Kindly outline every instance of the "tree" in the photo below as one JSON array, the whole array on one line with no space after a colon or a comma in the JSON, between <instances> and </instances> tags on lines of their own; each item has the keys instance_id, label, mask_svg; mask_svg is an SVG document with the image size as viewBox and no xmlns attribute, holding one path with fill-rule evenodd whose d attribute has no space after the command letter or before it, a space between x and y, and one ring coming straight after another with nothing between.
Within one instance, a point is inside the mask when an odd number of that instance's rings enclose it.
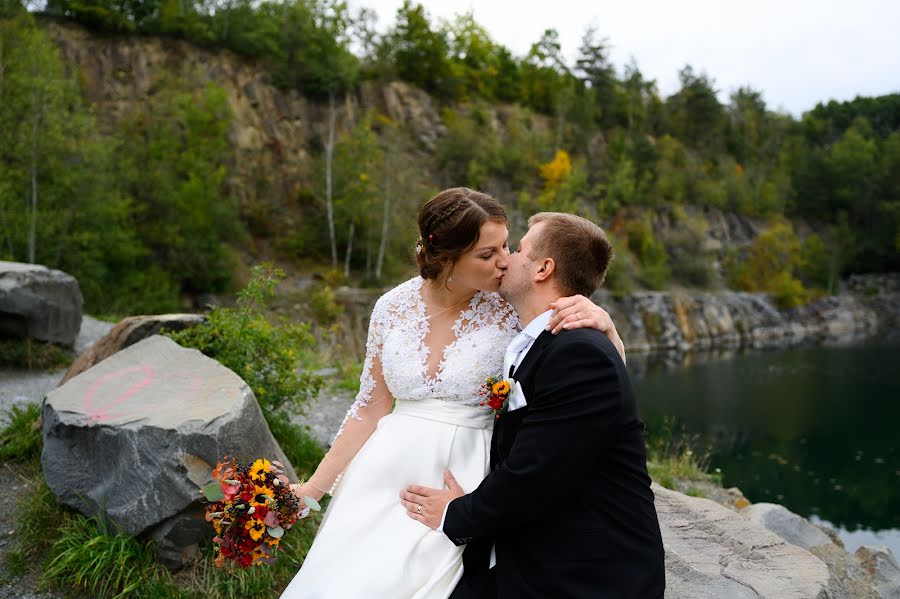
<instances>
[{"instance_id":1,"label":"tree","mask_svg":"<svg viewBox=\"0 0 900 599\"><path fill-rule=\"evenodd\" d=\"M120 135L123 141L119 149L122 165L121 179L128 195L134 199L137 210L135 226L153 253L154 261L186 291L221 291L229 288L233 266L231 245L243 239L245 232L239 219L236 199L227 193L225 179L230 155L227 136L231 115L224 90L216 85L192 86L187 80L165 75L156 85L157 90L144 112L135 113L121 124Z\"/></svg>"},{"instance_id":2,"label":"tree","mask_svg":"<svg viewBox=\"0 0 900 599\"><path fill-rule=\"evenodd\" d=\"M576 64L575 73L583 83L587 85L598 110L597 119L604 127L610 127L616 124L623 124L619 114L625 106L620 106L619 98L616 89L618 84L615 69L609 59L609 44L606 38L598 40L596 27L590 25L583 35Z\"/></svg>"},{"instance_id":3,"label":"tree","mask_svg":"<svg viewBox=\"0 0 900 599\"><path fill-rule=\"evenodd\" d=\"M395 24L384 39L384 51L396 69L397 76L434 94L440 94L446 91L447 78L449 74L448 43L443 32L432 29L429 17L423 5L405 0L403 4L397 11Z\"/></svg>"},{"instance_id":4,"label":"tree","mask_svg":"<svg viewBox=\"0 0 900 599\"><path fill-rule=\"evenodd\" d=\"M672 131L674 135L682 140L689 146L698 150L715 151L719 149L724 121L724 110L717 98L714 82L705 74L696 75L692 67L688 64L679 73L681 87L678 92L667 100Z\"/></svg>"}]
</instances>

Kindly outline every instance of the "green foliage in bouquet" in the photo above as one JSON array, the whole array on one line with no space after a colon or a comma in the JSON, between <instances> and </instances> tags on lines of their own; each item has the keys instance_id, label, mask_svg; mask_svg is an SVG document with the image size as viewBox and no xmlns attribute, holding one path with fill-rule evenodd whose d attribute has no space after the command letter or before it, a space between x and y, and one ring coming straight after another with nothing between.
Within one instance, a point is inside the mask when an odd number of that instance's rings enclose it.
<instances>
[{"instance_id":1,"label":"green foliage in bouquet","mask_svg":"<svg viewBox=\"0 0 900 599\"><path fill-rule=\"evenodd\" d=\"M312 346L314 340L307 324L293 323L284 318L274 324L266 318L266 305L274 296L276 283L285 276L284 271L269 264L254 266L249 284L238 293L237 307L216 307L207 316L207 322L182 331L167 334L181 346L194 348L215 359L242 377L252 389L267 420L297 413L312 395L317 393L321 384L319 378L306 370L300 362L303 350Z\"/></svg>"}]
</instances>

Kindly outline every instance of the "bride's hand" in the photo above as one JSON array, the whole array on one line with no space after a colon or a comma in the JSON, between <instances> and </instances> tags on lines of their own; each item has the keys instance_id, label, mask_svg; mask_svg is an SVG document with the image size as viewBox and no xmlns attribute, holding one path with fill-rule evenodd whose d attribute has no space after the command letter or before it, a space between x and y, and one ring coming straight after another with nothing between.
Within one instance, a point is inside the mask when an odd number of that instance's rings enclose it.
<instances>
[{"instance_id":1,"label":"bride's hand","mask_svg":"<svg viewBox=\"0 0 900 599\"><path fill-rule=\"evenodd\" d=\"M548 306L555 311L546 330L550 330L553 334L557 334L564 329L568 330L580 328L594 328L606 334L615 346L624 363L625 353L624 345L609 314L602 308L593 303L590 299L580 295L576 295L558 299Z\"/></svg>"},{"instance_id":2,"label":"bride's hand","mask_svg":"<svg viewBox=\"0 0 900 599\"><path fill-rule=\"evenodd\" d=\"M325 494L308 483L303 484L291 484L290 487L291 490L306 506L304 498L308 496L311 497L317 501L320 501Z\"/></svg>"}]
</instances>

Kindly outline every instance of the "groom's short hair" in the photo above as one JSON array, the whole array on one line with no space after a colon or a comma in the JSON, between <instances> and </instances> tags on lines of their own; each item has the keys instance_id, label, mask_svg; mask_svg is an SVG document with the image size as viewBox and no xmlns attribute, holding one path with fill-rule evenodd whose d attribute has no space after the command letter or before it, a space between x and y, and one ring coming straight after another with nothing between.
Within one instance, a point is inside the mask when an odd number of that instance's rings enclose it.
<instances>
[{"instance_id":1,"label":"groom's short hair","mask_svg":"<svg viewBox=\"0 0 900 599\"><path fill-rule=\"evenodd\" d=\"M528 222L529 227L541 222L545 224L533 244L528 258L535 260L550 258L554 260L557 283L560 292L566 295L580 294L589 298L602 284L613 255L613 248L605 233L601 228L585 218L565 213L542 212L531 217Z\"/></svg>"}]
</instances>

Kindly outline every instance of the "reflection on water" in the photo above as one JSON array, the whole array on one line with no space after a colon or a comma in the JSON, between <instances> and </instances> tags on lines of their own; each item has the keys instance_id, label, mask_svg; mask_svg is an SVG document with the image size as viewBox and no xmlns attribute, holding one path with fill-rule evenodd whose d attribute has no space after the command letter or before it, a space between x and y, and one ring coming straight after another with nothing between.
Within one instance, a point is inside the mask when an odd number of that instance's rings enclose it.
<instances>
[{"instance_id":1,"label":"reflection on water","mask_svg":"<svg viewBox=\"0 0 900 599\"><path fill-rule=\"evenodd\" d=\"M900 346L891 343L853 347L813 348L739 354L732 351L690 356L673 354L629 358L629 366L648 429L660 428L665 417L673 417L688 433L699 434L711 447L711 468L722 468L725 486L738 486L752 502L775 501L802 515L826 521L839 530L851 551L868 530L872 543L887 544L900 556L900 450L898 427L900 423Z\"/></svg>"}]
</instances>

